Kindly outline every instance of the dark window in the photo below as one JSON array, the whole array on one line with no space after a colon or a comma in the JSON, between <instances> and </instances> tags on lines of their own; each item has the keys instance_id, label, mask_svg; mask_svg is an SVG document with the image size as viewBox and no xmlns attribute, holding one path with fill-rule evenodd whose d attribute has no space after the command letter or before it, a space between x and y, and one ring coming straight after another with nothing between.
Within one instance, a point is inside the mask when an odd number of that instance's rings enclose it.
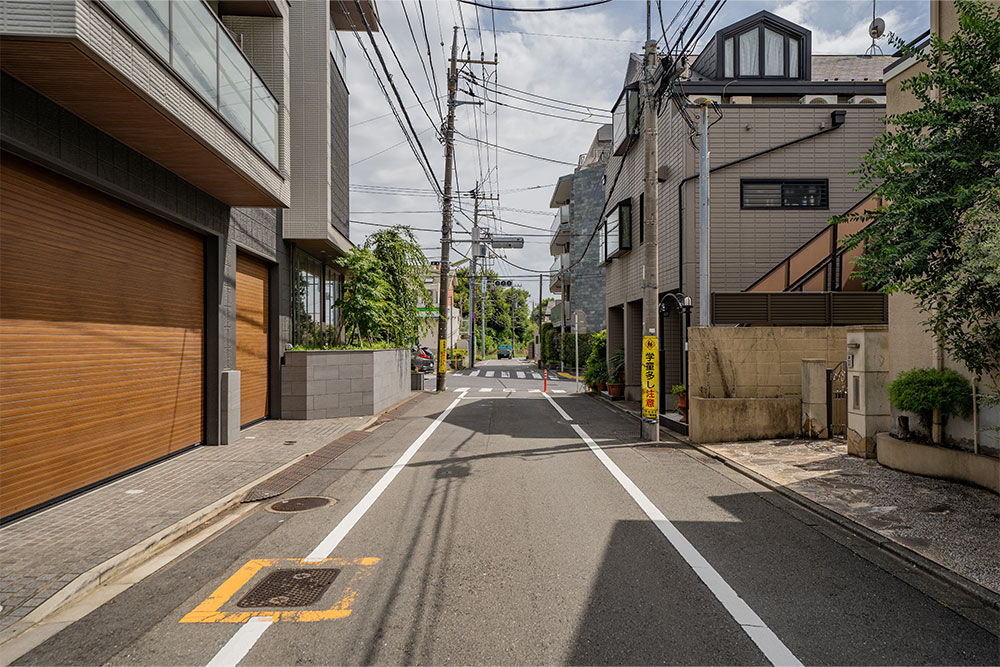
<instances>
[{"instance_id":1,"label":"dark window","mask_svg":"<svg viewBox=\"0 0 1000 667\"><path fill-rule=\"evenodd\" d=\"M601 259L609 260L631 249L632 218L631 213L631 200L624 200L606 217L604 227L605 249L606 255Z\"/></svg>"},{"instance_id":2,"label":"dark window","mask_svg":"<svg viewBox=\"0 0 1000 667\"><path fill-rule=\"evenodd\" d=\"M640 194L639 199L639 216L638 220L639 236L639 243L640 245L644 243L644 229L645 225L644 204L644 194Z\"/></svg>"},{"instance_id":3,"label":"dark window","mask_svg":"<svg viewBox=\"0 0 1000 667\"><path fill-rule=\"evenodd\" d=\"M741 209L778 209L811 208L828 209L828 180L759 180L741 179Z\"/></svg>"},{"instance_id":4,"label":"dark window","mask_svg":"<svg viewBox=\"0 0 1000 667\"><path fill-rule=\"evenodd\" d=\"M639 130L639 90L634 86L625 90L613 111L613 151L615 155L622 155L627 147L629 138L638 134Z\"/></svg>"}]
</instances>

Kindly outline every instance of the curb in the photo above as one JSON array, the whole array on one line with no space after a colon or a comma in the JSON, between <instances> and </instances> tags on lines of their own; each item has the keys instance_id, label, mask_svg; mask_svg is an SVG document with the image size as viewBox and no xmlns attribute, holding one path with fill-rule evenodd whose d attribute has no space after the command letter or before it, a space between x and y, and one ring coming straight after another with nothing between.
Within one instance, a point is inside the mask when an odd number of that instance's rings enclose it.
<instances>
[{"instance_id":1,"label":"curb","mask_svg":"<svg viewBox=\"0 0 1000 667\"><path fill-rule=\"evenodd\" d=\"M244 496L255 486L308 457L311 453L303 453L205 507L192 513L81 574L56 592L34 610L0 634L0 649L33 628L64 607L77 600L125 571L135 568L153 556L158 551L184 538L204 523L213 519L233 507L240 505ZM371 425L384 413L380 412L361 423L354 430L363 430ZM393 409L400 404L395 404L386 411ZM401 403L413 396L409 396Z\"/></svg>"},{"instance_id":2,"label":"curb","mask_svg":"<svg viewBox=\"0 0 1000 667\"><path fill-rule=\"evenodd\" d=\"M950 570L944 566L849 518L783 486L729 458L719 453L692 442L680 434L669 432L670 437L721 463L761 485L855 535L871 543L878 548L932 576L940 582L959 590L987 608L1000 612L1000 595ZM618 406L605 400L604 404L634 419L639 418L623 406Z\"/></svg>"}]
</instances>

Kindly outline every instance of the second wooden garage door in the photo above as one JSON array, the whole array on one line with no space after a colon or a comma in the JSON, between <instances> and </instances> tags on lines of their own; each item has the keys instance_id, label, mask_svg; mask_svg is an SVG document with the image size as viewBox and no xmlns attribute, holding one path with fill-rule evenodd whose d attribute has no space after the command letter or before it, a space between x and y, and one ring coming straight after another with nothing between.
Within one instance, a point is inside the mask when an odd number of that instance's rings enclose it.
<instances>
[{"instance_id":1,"label":"second wooden garage door","mask_svg":"<svg viewBox=\"0 0 1000 667\"><path fill-rule=\"evenodd\" d=\"M245 425L267 417L269 393L268 372L268 265L254 258L238 252L237 257L236 302L236 367L240 372L241 400L241 422Z\"/></svg>"}]
</instances>

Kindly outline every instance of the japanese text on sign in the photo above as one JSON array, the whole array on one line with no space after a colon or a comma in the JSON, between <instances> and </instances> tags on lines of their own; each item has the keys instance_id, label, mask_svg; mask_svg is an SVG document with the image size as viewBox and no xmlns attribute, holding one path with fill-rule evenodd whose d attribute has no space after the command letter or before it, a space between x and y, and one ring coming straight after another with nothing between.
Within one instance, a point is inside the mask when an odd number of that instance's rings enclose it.
<instances>
[{"instance_id":1,"label":"japanese text on sign","mask_svg":"<svg viewBox=\"0 0 1000 667\"><path fill-rule=\"evenodd\" d=\"M446 354L447 350L446 345L446 339L439 339L438 369L438 373L446 373Z\"/></svg>"},{"instance_id":2,"label":"japanese text on sign","mask_svg":"<svg viewBox=\"0 0 1000 667\"><path fill-rule=\"evenodd\" d=\"M654 420L658 419L658 349L656 336L646 336L643 338L641 374L642 378L642 409L644 418Z\"/></svg>"}]
</instances>

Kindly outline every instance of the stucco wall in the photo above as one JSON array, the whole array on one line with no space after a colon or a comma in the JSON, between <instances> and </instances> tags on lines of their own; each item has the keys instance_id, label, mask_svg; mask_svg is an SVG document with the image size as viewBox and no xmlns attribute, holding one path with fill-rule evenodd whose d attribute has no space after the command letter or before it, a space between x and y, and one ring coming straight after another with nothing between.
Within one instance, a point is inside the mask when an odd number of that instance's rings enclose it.
<instances>
[{"instance_id":1,"label":"stucco wall","mask_svg":"<svg viewBox=\"0 0 1000 667\"><path fill-rule=\"evenodd\" d=\"M689 391L691 396L707 398L772 398L801 396L802 359L826 359L830 367L846 358L846 330L842 327L692 327L689 331Z\"/></svg>"}]
</instances>

